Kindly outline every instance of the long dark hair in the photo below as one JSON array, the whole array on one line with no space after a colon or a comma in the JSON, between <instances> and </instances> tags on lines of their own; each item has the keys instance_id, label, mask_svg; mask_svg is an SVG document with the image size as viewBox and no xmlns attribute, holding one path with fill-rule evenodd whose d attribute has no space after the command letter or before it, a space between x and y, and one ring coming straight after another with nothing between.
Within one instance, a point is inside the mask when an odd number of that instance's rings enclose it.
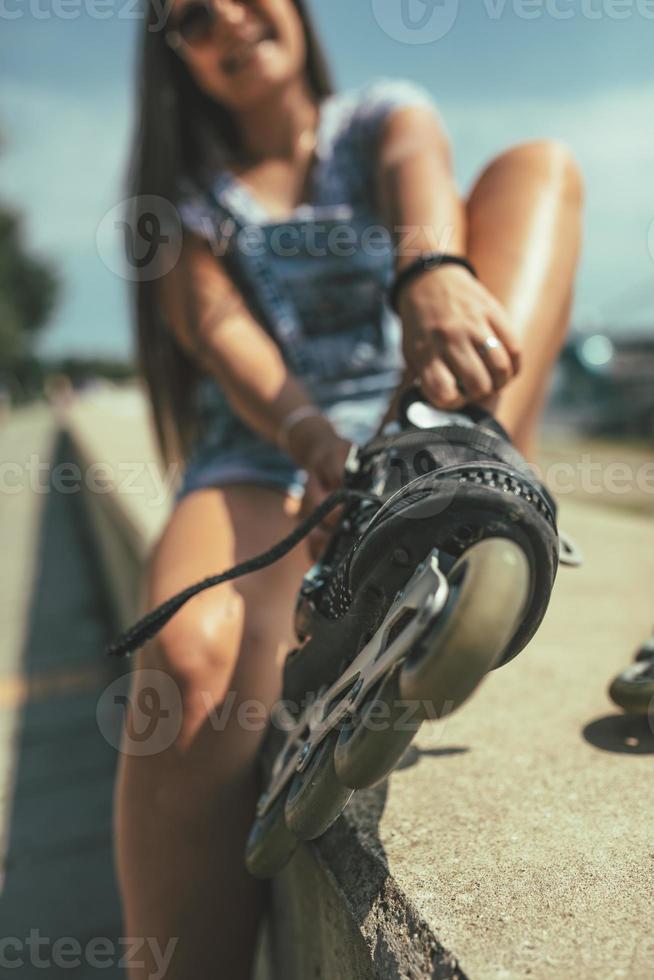
<instances>
[{"instance_id":1,"label":"long dark hair","mask_svg":"<svg viewBox=\"0 0 654 980\"><path fill-rule=\"evenodd\" d=\"M238 149L236 130L229 112L199 89L183 62L168 45L160 21L160 11L149 1L138 68L137 112L128 171L128 196L139 201L145 196L154 195L166 201L174 201L176 184L180 176L187 176L201 184L230 160ZM156 433L164 460L178 459L188 451L194 430L193 389L202 372L187 354L162 320L156 279L140 276L133 284L133 307L136 329L138 363L151 403ZM306 75L311 90L319 102L333 91L329 70L304 0L292 0L303 25L307 54Z\"/></svg>"}]
</instances>

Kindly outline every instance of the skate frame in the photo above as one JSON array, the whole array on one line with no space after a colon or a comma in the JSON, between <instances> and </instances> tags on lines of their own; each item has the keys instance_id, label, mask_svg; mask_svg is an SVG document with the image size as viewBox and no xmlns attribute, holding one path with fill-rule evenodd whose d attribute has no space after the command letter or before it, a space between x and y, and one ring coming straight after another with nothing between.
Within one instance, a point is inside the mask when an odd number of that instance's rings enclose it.
<instances>
[{"instance_id":1,"label":"skate frame","mask_svg":"<svg viewBox=\"0 0 654 980\"><path fill-rule=\"evenodd\" d=\"M264 817L295 774L304 772L321 743L346 717L355 715L372 688L404 660L414 646L435 623L447 602L449 591L448 582L440 567L438 550L434 549L417 567L412 576L401 591L397 593L382 623L351 664L332 686L318 696L302 713L296 724L287 734L284 747L278 754L273 767L269 787L261 796L257 808L257 816ZM410 610L416 613L386 648L388 636L400 618Z\"/></svg>"}]
</instances>

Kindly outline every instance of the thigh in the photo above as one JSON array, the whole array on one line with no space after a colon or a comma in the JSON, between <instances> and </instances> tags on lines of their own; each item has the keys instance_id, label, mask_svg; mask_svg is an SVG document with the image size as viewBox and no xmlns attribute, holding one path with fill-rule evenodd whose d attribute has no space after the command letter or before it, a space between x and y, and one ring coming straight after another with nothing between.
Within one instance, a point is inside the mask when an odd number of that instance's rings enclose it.
<instances>
[{"instance_id":1,"label":"thigh","mask_svg":"<svg viewBox=\"0 0 654 980\"><path fill-rule=\"evenodd\" d=\"M296 595L310 560L304 541L282 559L258 571L209 589L189 601L171 620L139 658L139 666L161 667L173 676L183 693L185 720L195 733L214 706L223 703L228 694L239 703L253 699L268 708L280 691L282 662L294 642L293 613ZM144 605L150 609L189 585L266 551L293 530L297 523L298 500L277 491L252 485L239 485L220 488L207 488L188 494L177 506L152 554L145 583Z\"/></svg>"},{"instance_id":2,"label":"thigh","mask_svg":"<svg viewBox=\"0 0 654 980\"><path fill-rule=\"evenodd\" d=\"M292 618L295 596L309 561L303 542L285 557L268 568L211 589L190 600L139 654L126 726L127 732L147 688L159 694L164 741L157 746L158 728L153 732L153 751L131 751L127 740L120 758L116 802L117 857L127 924L134 934L159 937L164 946L171 935L180 935L180 923L193 922L194 927L182 934L182 962L191 961L189 946L193 941L216 954L216 940L226 948L225 928L251 942L249 924L238 912L256 899L242 869L242 854L257 795L256 756L265 727L265 712L280 691L282 661L294 640ZM149 609L190 584L268 549L296 527L298 502L280 492L248 485L197 490L184 497L173 512L148 564L143 603ZM174 742L166 738L178 701L167 701L170 674L184 695L182 718ZM251 700L264 711L252 725L238 710ZM224 702L226 685L234 697ZM220 678L228 671L228 685ZM144 729L142 717L135 728Z\"/></svg>"}]
</instances>

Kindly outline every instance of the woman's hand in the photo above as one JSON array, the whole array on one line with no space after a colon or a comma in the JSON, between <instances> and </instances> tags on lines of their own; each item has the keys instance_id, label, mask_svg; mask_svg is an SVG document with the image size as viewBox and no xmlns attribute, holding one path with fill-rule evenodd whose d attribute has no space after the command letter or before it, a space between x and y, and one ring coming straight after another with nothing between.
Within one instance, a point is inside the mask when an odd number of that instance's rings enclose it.
<instances>
[{"instance_id":1,"label":"woman's hand","mask_svg":"<svg viewBox=\"0 0 654 980\"><path fill-rule=\"evenodd\" d=\"M341 438L325 417L306 419L293 430L289 442L293 458L308 474L300 515L301 519L307 517L328 495L341 486L344 467L351 446L350 442ZM309 549L313 561L318 561L322 554L334 529L337 525L343 510L341 505L327 515L323 522L310 533L308 540Z\"/></svg>"},{"instance_id":2,"label":"woman's hand","mask_svg":"<svg viewBox=\"0 0 654 980\"><path fill-rule=\"evenodd\" d=\"M498 391L518 372L520 361L520 348L509 324L504 308L468 270L459 266L447 265L427 272L406 286L400 295L399 310L403 326L403 350L406 364L420 384L423 393L435 406L444 409L456 409L470 402L478 402Z\"/></svg>"}]
</instances>

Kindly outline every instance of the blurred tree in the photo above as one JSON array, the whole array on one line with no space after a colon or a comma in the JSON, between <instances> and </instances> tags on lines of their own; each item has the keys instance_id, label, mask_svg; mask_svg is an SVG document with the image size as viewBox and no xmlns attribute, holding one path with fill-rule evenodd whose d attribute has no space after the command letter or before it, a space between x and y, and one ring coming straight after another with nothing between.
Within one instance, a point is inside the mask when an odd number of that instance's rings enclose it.
<instances>
[{"instance_id":1,"label":"blurred tree","mask_svg":"<svg viewBox=\"0 0 654 980\"><path fill-rule=\"evenodd\" d=\"M20 216L14 212L0 205L0 372L10 373L19 368L20 364L29 357L35 335L45 324L55 305L59 284L57 277L47 264L29 253L24 245Z\"/></svg>"}]
</instances>

